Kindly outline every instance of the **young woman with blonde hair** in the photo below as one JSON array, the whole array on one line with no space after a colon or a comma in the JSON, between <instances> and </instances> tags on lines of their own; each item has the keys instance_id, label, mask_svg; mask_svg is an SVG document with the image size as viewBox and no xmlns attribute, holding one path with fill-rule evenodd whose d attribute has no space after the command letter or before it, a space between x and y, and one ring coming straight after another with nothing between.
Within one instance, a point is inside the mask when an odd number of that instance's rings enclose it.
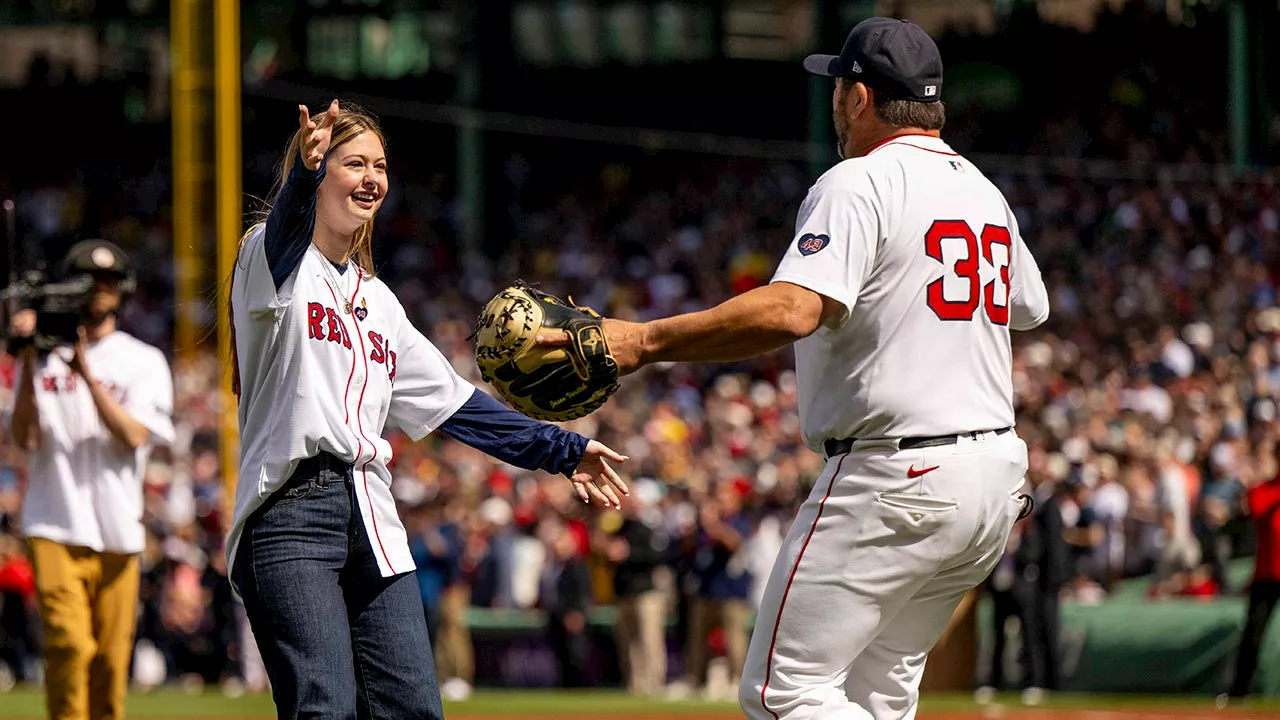
<instances>
[{"instance_id":1,"label":"young woman with blonde hair","mask_svg":"<svg viewBox=\"0 0 1280 720\"><path fill-rule=\"evenodd\" d=\"M245 233L232 280L231 300L242 450L235 512L227 549L230 577L243 602L270 678L279 718L440 718L443 714L407 536L390 489L391 446L382 436L385 425L396 426L416 441L437 430L516 466L567 475L581 497L616 506L627 488L608 463L626 460L606 446L553 425L535 422L495 401L459 376L435 347L412 325L392 291L372 274L372 223L388 189L384 135L371 115L336 101L314 118L300 105L297 130L286 151L280 188L266 220Z\"/></svg>"}]
</instances>

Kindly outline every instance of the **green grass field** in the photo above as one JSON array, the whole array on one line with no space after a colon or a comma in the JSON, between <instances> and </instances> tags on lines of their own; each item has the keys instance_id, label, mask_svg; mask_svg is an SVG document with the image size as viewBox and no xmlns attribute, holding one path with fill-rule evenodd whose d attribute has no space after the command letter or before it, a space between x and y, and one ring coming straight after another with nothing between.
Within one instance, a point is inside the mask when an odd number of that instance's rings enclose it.
<instances>
[{"instance_id":1,"label":"green grass field","mask_svg":"<svg viewBox=\"0 0 1280 720\"><path fill-rule=\"evenodd\" d=\"M627 716L661 717L670 719L708 717L724 718L737 716L734 705L718 703L639 701L613 690L555 691L503 691L487 690L478 692L467 702L445 703L446 716L453 717L589 716L594 717ZM233 699L214 692L187 694L173 689L130 696L128 710L129 718L251 718L255 720L269 720L275 717L274 707L268 695L250 695ZM1134 696L1058 695L1042 707L1048 710L1081 710L1114 712L1125 717L1143 717L1144 710L1159 717L1181 717L1185 711L1194 711L1199 718L1214 710L1213 698L1201 696ZM39 692L23 689L0 695L0 720L36 720L44 716L44 702ZM977 710L977 706L968 695L935 695L926 695L922 708L922 717ZM1280 716L1280 697L1248 702L1244 707L1252 717ZM1006 696L997 703L1010 711L1019 707L1016 697ZM1075 713L1044 713L1053 717L1071 716ZM1004 712L1004 718L1015 716L1015 712Z\"/></svg>"}]
</instances>

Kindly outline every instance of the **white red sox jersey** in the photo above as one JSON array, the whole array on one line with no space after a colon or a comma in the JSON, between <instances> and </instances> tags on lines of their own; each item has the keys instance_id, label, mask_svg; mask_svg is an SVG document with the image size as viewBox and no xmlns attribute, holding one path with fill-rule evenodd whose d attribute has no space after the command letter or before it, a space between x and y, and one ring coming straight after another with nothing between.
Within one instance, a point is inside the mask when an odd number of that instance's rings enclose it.
<instances>
[{"instance_id":1,"label":"white red sox jersey","mask_svg":"<svg viewBox=\"0 0 1280 720\"><path fill-rule=\"evenodd\" d=\"M1049 302L1039 269L1019 233L1015 217L999 190L976 168L937 137L905 134L885 141L864 156L839 163L816 181L798 212L796 236L772 278L803 286L841 303L847 313L837 327L825 327L795 344L799 396L805 444L819 453L825 438L890 438L932 436L1013 426L1010 330L1030 330L1048 318Z\"/></svg>"},{"instance_id":2,"label":"white red sox jersey","mask_svg":"<svg viewBox=\"0 0 1280 720\"><path fill-rule=\"evenodd\" d=\"M241 456L233 524L227 543L228 565L233 564L246 518L289 478L299 461L325 451L353 465L356 500L384 578L415 569L390 487L391 445L381 436L389 420L416 441L435 430L465 403L476 388L458 375L439 351L410 323L400 302L382 281L363 275L353 263L341 274L315 246L309 243L301 263L277 290L264 249L264 229L260 225L249 234L240 252L231 291L240 385Z\"/></svg>"},{"instance_id":3,"label":"white red sox jersey","mask_svg":"<svg viewBox=\"0 0 1280 720\"><path fill-rule=\"evenodd\" d=\"M145 548L145 533L141 522L143 513L143 474L153 445L173 442L175 432L172 421L173 389L170 367L161 351L120 330L86 346L85 362L91 374L128 413L151 432L147 442L134 451L115 439L102 421L85 381L68 366L57 350L37 364L34 387L41 437L40 446L29 458L29 480L22 511L24 534L103 552L134 554Z\"/></svg>"}]
</instances>

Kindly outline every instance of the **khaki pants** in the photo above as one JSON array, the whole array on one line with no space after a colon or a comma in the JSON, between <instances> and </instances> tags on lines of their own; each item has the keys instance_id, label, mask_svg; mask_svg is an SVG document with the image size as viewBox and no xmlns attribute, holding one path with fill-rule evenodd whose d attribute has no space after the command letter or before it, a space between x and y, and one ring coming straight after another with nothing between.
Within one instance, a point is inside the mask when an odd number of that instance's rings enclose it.
<instances>
[{"instance_id":1,"label":"khaki pants","mask_svg":"<svg viewBox=\"0 0 1280 720\"><path fill-rule=\"evenodd\" d=\"M441 613L437 635L434 639L437 674L441 682L455 678L461 679L470 684L474 684L474 657L472 643L467 622L467 612L469 601L469 592L465 586L457 585L445 589L441 595Z\"/></svg>"},{"instance_id":2,"label":"khaki pants","mask_svg":"<svg viewBox=\"0 0 1280 720\"><path fill-rule=\"evenodd\" d=\"M639 696L653 696L663 688L666 679L667 651L665 638L666 605L664 593L659 590L652 590L636 596L618 597L616 603L618 614L615 629L618 650L629 693Z\"/></svg>"},{"instance_id":3,"label":"khaki pants","mask_svg":"<svg viewBox=\"0 0 1280 720\"><path fill-rule=\"evenodd\" d=\"M736 684L742 673L746 656L749 637L747 623L752 609L746 599L715 599L698 597L693 599L690 618L686 652L687 668L686 675L697 687L706 683L709 658L708 632L715 627L723 628L726 657L732 682Z\"/></svg>"},{"instance_id":4,"label":"khaki pants","mask_svg":"<svg viewBox=\"0 0 1280 720\"><path fill-rule=\"evenodd\" d=\"M139 568L137 556L95 552L84 547L68 546L42 538L28 539L44 631L45 685L50 720L123 720L139 595Z\"/></svg>"}]
</instances>

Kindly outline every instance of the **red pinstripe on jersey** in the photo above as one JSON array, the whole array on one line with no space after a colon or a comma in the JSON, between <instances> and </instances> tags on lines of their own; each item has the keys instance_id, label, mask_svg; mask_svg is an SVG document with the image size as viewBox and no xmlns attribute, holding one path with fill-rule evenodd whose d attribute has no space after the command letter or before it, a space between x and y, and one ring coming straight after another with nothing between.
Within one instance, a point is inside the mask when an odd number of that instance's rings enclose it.
<instances>
[{"instance_id":1,"label":"red pinstripe on jersey","mask_svg":"<svg viewBox=\"0 0 1280 720\"><path fill-rule=\"evenodd\" d=\"M368 490L367 469L369 465L376 456L376 446L368 439L363 430L361 416L357 411L357 426L361 437L370 444L373 451L370 458L365 461L361 470L362 482L373 521L374 534L384 560L391 571L395 573L394 567L390 561L380 538L380 534L372 507L372 501ZM360 345L362 358L364 363L364 379L357 408L363 404L363 400L369 381L368 358L358 320L353 314L352 319ZM360 288L360 276L358 276L356 288L351 299L353 307ZM361 271L357 267L357 272Z\"/></svg>"},{"instance_id":2,"label":"red pinstripe on jersey","mask_svg":"<svg viewBox=\"0 0 1280 720\"><path fill-rule=\"evenodd\" d=\"M367 357L365 353L363 339L360 335L358 320L353 315L351 319L353 323L360 343L360 353L364 361L364 379L357 406L357 414L358 445L357 458L363 451L361 440L371 445L371 458L365 461L361 469L363 488L370 511L375 539L383 559L389 569L396 573L382 543L368 487L367 476L367 468L377 451L376 446L364 434L359 409L362 404L368 381ZM356 363L355 354L355 345L352 343L352 366L344 393L344 424L349 424L349 393ZM358 267L353 271L357 272L357 281L350 301L353 306L358 295L363 277L362 271ZM341 307L334 288L326 281L336 307Z\"/></svg>"}]
</instances>

